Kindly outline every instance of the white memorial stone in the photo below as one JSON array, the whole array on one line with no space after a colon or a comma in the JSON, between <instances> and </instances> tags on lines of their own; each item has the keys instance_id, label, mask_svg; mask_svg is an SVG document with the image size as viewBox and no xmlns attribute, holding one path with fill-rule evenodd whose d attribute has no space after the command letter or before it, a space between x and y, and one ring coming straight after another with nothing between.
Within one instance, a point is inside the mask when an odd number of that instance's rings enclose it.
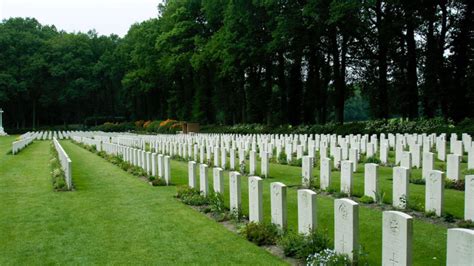
<instances>
[{"instance_id":1,"label":"white memorial stone","mask_svg":"<svg viewBox=\"0 0 474 266\"><path fill-rule=\"evenodd\" d=\"M409 183L410 169L403 167L393 167L393 190L392 205L397 208L406 209L407 203L409 196L409 188L408 190Z\"/></svg>"},{"instance_id":2,"label":"white memorial stone","mask_svg":"<svg viewBox=\"0 0 474 266\"><path fill-rule=\"evenodd\" d=\"M278 182L274 182L270 184L271 188L271 219L272 223L276 225L281 229L286 229L287 225L287 186L282 183Z\"/></svg>"},{"instance_id":3,"label":"white memorial stone","mask_svg":"<svg viewBox=\"0 0 474 266\"><path fill-rule=\"evenodd\" d=\"M263 222L263 181L260 177L254 176L250 176L248 184L249 193L249 221L258 223Z\"/></svg>"},{"instance_id":4,"label":"white memorial stone","mask_svg":"<svg viewBox=\"0 0 474 266\"><path fill-rule=\"evenodd\" d=\"M425 180L425 211L427 212L434 211L437 216L441 216L443 210L444 196L444 189L443 172L435 170L430 171L428 176Z\"/></svg>"},{"instance_id":5,"label":"white memorial stone","mask_svg":"<svg viewBox=\"0 0 474 266\"><path fill-rule=\"evenodd\" d=\"M334 230L335 234L334 239L334 243L335 251L339 254L344 254L348 256L352 261L356 255L357 257L359 246L359 212L357 203L349 199L335 199L334 204L334 215L335 219L334 226L335 226Z\"/></svg>"},{"instance_id":6,"label":"white memorial stone","mask_svg":"<svg viewBox=\"0 0 474 266\"><path fill-rule=\"evenodd\" d=\"M396 211L384 211L383 214L382 237L382 265L412 265L412 248L413 226L413 218L410 216L404 213Z\"/></svg>"},{"instance_id":7,"label":"white memorial stone","mask_svg":"<svg viewBox=\"0 0 474 266\"><path fill-rule=\"evenodd\" d=\"M302 234L309 234L312 230L316 230L317 224L317 213L316 198L316 194L314 191L307 189L299 189L298 192L298 232Z\"/></svg>"}]
</instances>

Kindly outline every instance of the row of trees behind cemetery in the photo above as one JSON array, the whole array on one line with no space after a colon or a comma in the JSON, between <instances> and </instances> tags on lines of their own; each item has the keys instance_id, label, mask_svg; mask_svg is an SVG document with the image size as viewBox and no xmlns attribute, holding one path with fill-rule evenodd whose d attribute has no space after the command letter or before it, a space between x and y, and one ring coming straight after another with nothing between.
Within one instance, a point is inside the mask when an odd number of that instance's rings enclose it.
<instances>
[{"instance_id":1,"label":"row of trees behind cemetery","mask_svg":"<svg viewBox=\"0 0 474 266\"><path fill-rule=\"evenodd\" d=\"M411 118L440 116L458 121L474 115L471 105L474 101L473 73L473 1L426 0L420 1L342 0L262 1L234 0L170 0L158 6L158 17L133 25L126 36L99 36L94 30L87 33L67 33L50 26L42 25L34 19L11 18L0 23L0 105L6 110L8 127L37 127L43 125L81 123L87 118L104 117L127 120L172 118L207 123L222 123L310 124L398 116Z\"/></svg>"}]
</instances>

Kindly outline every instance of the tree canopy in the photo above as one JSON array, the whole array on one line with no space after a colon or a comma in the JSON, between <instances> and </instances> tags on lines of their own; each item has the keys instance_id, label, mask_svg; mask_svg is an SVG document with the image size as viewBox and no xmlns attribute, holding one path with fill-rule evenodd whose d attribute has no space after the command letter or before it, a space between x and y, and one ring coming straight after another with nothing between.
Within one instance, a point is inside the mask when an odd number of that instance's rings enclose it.
<instances>
[{"instance_id":1,"label":"tree canopy","mask_svg":"<svg viewBox=\"0 0 474 266\"><path fill-rule=\"evenodd\" d=\"M180 0L169 0L158 6L157 17L131 26L126 36L100 36L93 30L86 33L66 33L52 26L42 25L33 18L12 18L0 22L0 106L6 111L8 127L37 127L43 125L83 123L87 120L129 120L170 118L212 124L257 123L273 125L282 124L319 124L376 118L402 117L406 118L431 117L451 118L457 121L474 116L474 110L468 107L474 103L473 40L473 1L426 0L420 1L396 0Z\"/></svg>"}]
</instances>

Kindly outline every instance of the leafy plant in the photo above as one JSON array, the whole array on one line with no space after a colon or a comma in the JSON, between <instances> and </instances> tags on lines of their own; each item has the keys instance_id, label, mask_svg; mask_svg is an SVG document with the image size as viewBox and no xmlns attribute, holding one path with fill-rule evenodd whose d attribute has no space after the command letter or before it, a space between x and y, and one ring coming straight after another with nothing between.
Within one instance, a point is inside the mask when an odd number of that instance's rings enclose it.
<instances>
[{"instance_id":1,"label":"leafy plant","mask_svg":"<svg viewBox=\"0 0 474 266\"><path fill-rule=\"evenodd\" d=\"M463 220L459 221L457 225L459 226L457 227L464 228L473 229L474 227L474 221L468 220Z\"/></svg>"},{"instance_id":2,"label":"leafy plant","mask_svg":"<svg viewBox=\"0 0 474 266\"><path fill-rule=\"evenodd\" d=\"M279 230L277 226L271 223L264 222L262 223L251 222L247 224L240 230L240 234L244 236L248 240L260 246L267 245L271 245L275 244L279 236Z\"/></svg>"},{"instance_id":3,"label":"leafy plant","mask_svg":"<svg viewBox=\"0 0 474 266\"><path fill-rule=\"evenodd\" d=\"M369 204L374 203L374 199L372 197L365 195L358 200L362 203Z\"/></svg>"},{"instance_id":4,"label":"leafy plant","mask_svg":"<svg viewBox=\"0 0 474 266\"><path fill-rule=\"evenodd\" d=\"M313 254L309 255L307 258L307 265L310 266L318 266L322 265L327 266L343 266L347 265L348 266L352 265L352 263L348 256L344 254L339 254L334 251L335 250L329 249L325 249L320 252Z\"/></svg>"},{"instance_id":5,"label":"leafy plant","mask_svg":"<svg viewBox=\"0 0 474 266\"><path fill-rule=\"evenodd\" d=\"M305 259L311 254L317 253L329 247L330 241L326 233L321 233L313 229L308 235L299 234L292 231L287 232L279 241L278 243L283 249L285 256L292 257L300 259Z\"/></svg>"},{"instance_id":6,"label":"leafy plant","mask_svg":"<svg viewBox=\"0 0 474 266\"><path fill-rule=\"evenodd\" d=\"M379 159L374 156L370 156L372 157L368 157L365 159L365 163L372 163L379 164L381 163L380 159Z\"/></svg>"},{"instance_id":7,"label":"leafy plant","mask_svg":"<svg viewBox=\"0 0 474 266\"><path fill-rule=\"evenodd\" d=\"M208 199L203 195L201 193L198 189L187 187L189 186L182 186L177 189L177 193L176 197L178 198L184 203L188 205L197 206L202 206L207 204L208 203Z\"/></svg>"}]
</instances>

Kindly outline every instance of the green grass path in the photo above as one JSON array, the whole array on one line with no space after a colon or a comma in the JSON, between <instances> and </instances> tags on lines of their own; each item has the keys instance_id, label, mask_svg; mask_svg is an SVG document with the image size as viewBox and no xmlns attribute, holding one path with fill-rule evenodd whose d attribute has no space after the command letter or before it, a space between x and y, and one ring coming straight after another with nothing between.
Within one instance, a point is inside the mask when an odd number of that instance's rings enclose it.
<instances>
[{"instance_id":1,"label":"green grass path","mask_svg":"<svg viewBox=\"0 0 474 266\"><path fill-rule=\"evenodd\" d=\"M99 157L69 142L61 142L73 162L73 178L77 191L73 192L53 192L50 183L49 162L49 142L36 142L15 156L5 155L13 137L0 138L0 265L47 264L234 264L269 264L274 265L282 262L262 249L233 234L219 224L174 199L176 187L152 187Z\"/></svg>"}]
</instances>

